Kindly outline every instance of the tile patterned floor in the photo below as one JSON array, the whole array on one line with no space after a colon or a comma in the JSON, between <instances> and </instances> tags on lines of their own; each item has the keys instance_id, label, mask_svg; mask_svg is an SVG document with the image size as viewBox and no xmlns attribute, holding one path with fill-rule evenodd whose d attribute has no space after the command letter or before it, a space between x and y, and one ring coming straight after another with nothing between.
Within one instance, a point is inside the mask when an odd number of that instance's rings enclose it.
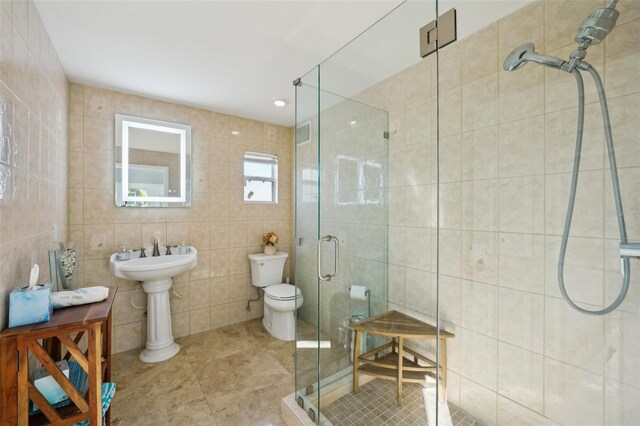
<instances>
[{"instance_id":1,"label":"tile patterned floor","mask_svg":"<svg viewBox=\"0 0 640 426\"><path fill-rule=\"evenodd\" d=\"M176 339L183 349L170 360L156 364L145 364L138 359L139 349L115 355L113 359L113 379L118 387L112 406L112 426L137 425L180 425L257 426L284 425L280 415L280 400L294 390L294 342L282 342L269 335L262 326L261 318L216 330ZM335 426L368 425L427 425L420 384L405 384L403 405L400 410L395 403L394 382L377 379L362 386L359 394L347 394L322 411ZM481 426L478 422L450 403L453 426ZM344 357L343 353L330 351L329 357Z\"/></svg>"},{"instance_id":2,"label":"tile patterned floor","mask_svg":"<svg viewBox=\"0 0 640 426\"><path fill-rule=\"evenodd\" d=\"M427 425L427 419L422 390L422 385L413 383L405 383L403 390L403 405L399 408L396 403L396 393L395 382L387 380L375 379L362 386L358 394L350 393L340 398L321 411L334 426L344 426L423 425ZM449 407L453 426L482 426L479 422L454 405L449 403Z\"/></svg>"},{"instance_id":3,"label":"tile patterned floor","mask_svg":"<svg viewBox=\"0 0 640 426\"><path fill-rule=\"evenodd\" d=\"M112 425L207 425L224 426L283 425L280 415L280 400L292 391L294 384L293 343L280 341L270 336L263 328L260 320L254 320L176 340L183 348L173 359L157 364L145 364L138 359L139 349L119 354L113 357L114 368L113 379L117 384L117 391L113 402Z\"/></svg>"}]
</instances>

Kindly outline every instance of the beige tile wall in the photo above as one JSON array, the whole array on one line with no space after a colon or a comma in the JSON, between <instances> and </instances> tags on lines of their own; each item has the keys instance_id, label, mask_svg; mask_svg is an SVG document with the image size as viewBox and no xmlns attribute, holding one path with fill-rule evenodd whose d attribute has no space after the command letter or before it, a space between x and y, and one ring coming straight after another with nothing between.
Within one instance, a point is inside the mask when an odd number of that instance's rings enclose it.
<instances>
[{"instance_id":1,"label":"beige tile wall","mask_svg":"<svg viewBox=\"0 0 640 426\"><path fill-rule=\"evenodd\" d=\"M439 56L440 123L440 246L435 249L435 149L433 131L435 127L435 98L427 93L415 96L420 87L415 72L431 76L431 91L436 87L432 56L362 94L362 100L390 111L389 259L389 306L433 321L436 313L435 258L440 260L439 298L440 319L457 337L449 341L448 398L486 424L638 424L640 417L636 402L639 396L640 353L640 267L632 260L632 283L626 301L616 312L601 318L575 312L561 298L556 279L558 250L567 201L575 140L577 94L572 75L530 64L514 73L502 71L502 62L511 50L525 42L534 42L538 52L566 58L576 46L573 40L578 24L603 1L537 1L462 40L444 48ZM593 83L586 81L587 109L582 167L565 273L568 292L579 302L592 309L610 304L618 294L621 280L616 252L618 236L601 118ZM640 155L639 86L640 60L640 1L619 2L621 17L606 43L590 48L586 59L598 69L604 80L608 96L629 239L640 240ZM417 206L427 198L431 203ZM421 307L420 300L431 302Z\"/></svg>"},{"instance_id":2,"label":"beige tile wall","mask_svg":"<svg viewBox=\"0 0 640 426\"><path fill-rule=\"evenodd\" d=\"M138 283L111 278L108 257L122 244L130 248L152 244L154 233L160 233L161 239L174 243L185 241L199 249L198 267L176 278L174 289L183 297L170 296L174 336L183 336L262 316L262 301L252 304L251 313L245 310L247 299L255 297L255 289L251 284L247 254L261 251L261 237L266 231L276 231L281 239L280 250L291 252L292 226L292 134L291 129L214 112L98 88L74 84L70 86L69 220L71 237L81 249L76 285L83 286L98 284L117 285L119 289L114 310L115 351L119 352L143 346L146 329L144 309L137 309L131 304L144 305L147 301ZM192 206L188 208L116 208L114 201L114 117L118 113L192 125ZM279 155L279 203L275 205L251 205L243 203L243 156L245 151L264 152ZM284 276L290 277L288 262ZM100 238L106 242L102 247L99 242Z\"/></svg>"},{"instance_id":3,"label":"beige tile wall","mask_svg":"<svg viewBox=\"0 0 640 426\"><path fill-rule=\"evenodd\" d=\"M58 239L65 241L67 234L67 150L68 83L60 62L32 1L0 1L0 331L7 326L7 295L17 285L27 283L33 255L41 266L39 282L49 281L47 250L55 248L52 227L57 224Z\"/></svg>"}]
</instances>

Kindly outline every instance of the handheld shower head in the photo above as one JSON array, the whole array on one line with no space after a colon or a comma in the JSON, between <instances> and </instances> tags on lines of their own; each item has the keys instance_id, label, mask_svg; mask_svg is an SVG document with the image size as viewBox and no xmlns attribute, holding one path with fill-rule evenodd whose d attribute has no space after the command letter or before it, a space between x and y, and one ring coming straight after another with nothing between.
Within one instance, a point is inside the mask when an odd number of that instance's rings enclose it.
<instances>
[{"instance_id":1,"label":"handheld shower head","mask_svg":"<svg viewBox=\"0 0 640 426\"><path fill-rule=\"evenodd\" d=\"M504 71L513 71L518 69L529 61L550 67L560 69L565 62L564 60L558 58L542 55L535 53L535 47L533 43L527 43L518 47L511 52L505 60L503 64Z\"/></svg>"},{"instance_id":2,"label":"handheld shower head","mask_svg":"<svg viewBox=\"0 0 640 426\"><path fill-rule=\"evenodd\" d=\"M503 64L504 71L513 71L518 69L525 64L527 60L526 58L527 54L533 53L535 46L531 43L527 43L518 47L511 52L505 60Z\"/></svg>"}]
</instances>

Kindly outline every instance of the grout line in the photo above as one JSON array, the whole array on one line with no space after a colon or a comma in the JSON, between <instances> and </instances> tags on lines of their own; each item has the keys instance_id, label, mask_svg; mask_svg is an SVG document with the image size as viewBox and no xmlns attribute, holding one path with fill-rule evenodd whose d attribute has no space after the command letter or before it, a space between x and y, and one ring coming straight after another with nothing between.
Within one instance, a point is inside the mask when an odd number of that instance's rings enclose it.
<instances>
[{"instance_id":1,"label":"grout line","mask_svg":"<svg viewBox=\"0 0 640 426\"><path fill-rule=\"evenodd\" d=\"M542 324L542 393L541 397L542 403L542 415L546 416L546 363L545 359L546 345L546 311L547 305L546 300L546 289L547 263L545 260L547 255L546 250L547 229L546 218L547 204L546 206L547 194L547 158L548 154L547 149L547 71L545 69L542 82L543 90L543 109L545 116L542 130L544 141L543 147L544 153L544 157L543 170L545 175L543 181L543 198L542 202L543 206L543 229L544 235L543 239L542 256L542 316L541 320ZM546 1L542 0L542 41L543 47L546 51L546 18L547 8Z\"/></svg>"},{"instance_id":2,"label":"grout line","mask_svg":"<svg viewBox=\"0 0 640 426\"><path fill-rule=\"evenodd\" d=\"M496 424L498 421L498 416L499 410L498 406L500 385L499 373L500 367L499 358L500 360L500 339L499 341L500 331L499 325L500 323L500 287L497 285L500 281L500 254L501 252L500 235L498 232L497 236L496 259L496 305L495 330L496 338L496 357L495 361L496 369L495 376L496 389L495 414ZM499 177L497 185L497 205L498 203L497 219L498 231L502 228L501 224L502 208L502 198L500 188L502 179ZM498 176L500 177L501 162L501 137L502 131L501 126L498 126L498 153L497 158L498 170ZM498 120L500 116L500 102L498 102Z\"/></svg>"},{"instance_id":3,"label":"grout line","mask_svg":"<svg viewBox=\"0 0 640 426\"><path fill-rule=\"evenodd\" d=\"M607 245L607 221L606 211L607 179L603 172L602 186L603 184L603 201L602 205L603 213L602 217L603 221L603 259L603 305L607 301L607 255L606 251ZM606 366L607 362L606 357L603 357L603 364L602 368L603 374L603 389L602 396L603 418L604 424L608 424L607 419L608 419L607 400L607 387ZM607 68L608 63L607 59L608 41L606 38L602 44L603 52L602 77L605 94L607 86ZM606 321L605 317L602 328L603 338L602 342L607 345ZM602 165L603 169L607 167L604 152L602 157ZM607 99L609 109L612 99Z\"/></svg>"}]
</instances>

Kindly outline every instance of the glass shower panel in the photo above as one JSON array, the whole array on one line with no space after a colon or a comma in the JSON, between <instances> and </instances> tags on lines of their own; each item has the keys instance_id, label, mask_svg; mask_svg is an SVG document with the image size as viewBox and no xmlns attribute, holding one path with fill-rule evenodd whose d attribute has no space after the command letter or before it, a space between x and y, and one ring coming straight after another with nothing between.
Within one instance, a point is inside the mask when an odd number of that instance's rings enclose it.
<instances>
[{"instance_id":1,"label":"glass shower panel","mask_svg":"<svg viewBox=\"0 0 640 426\"><path fill-rule=\"evenodd\" d=\"M387 112L389 137L386 143L386 181L384 187L386 226L386 251L384 260L386 276L386 298L375 313L398 311L416 320L437 326L437 276L436 272L437 208L437 51L425 58L420 58L419 30L436 17L436 2L409 1L402 4L322 64L320 76L322 93L336 93ZM403 387L404 398L402 405L396 404L397 388L395 377L361 375L359 392L353 394L349 380L346 390L348 394L334 402L321 404L321 412L335 424L350 424L340 413L349 407L370 424L435 424L437 420L436 375L422 376L420 384L404 382ZM434 340L410 339L405 346L436 362L439 347ZM391 337L382 338L369 335L364 340L366 346L360 350L370 350L390 341ZM364 239L355 242L352 237L350 243L361 245L360 250L369 250L371 242ZM427 363L405 354L406 362L415 362L424 367ZM359 216L354 222L366 229L366 217ZM345 159L344 170L354 170L355 166ZM377 271L366 266L366 272L376 276ZM331 370L321 357L321 369ZM380 354L388 361L387 350ZM351 122L343 113L340 119ZM369 230L364 235L375 238Z\"/></svg>"},{"instance_id":2,"label":"glass shower panel","mask_svg":"<svg viewBox=\"0 0 640 426\"><path fill-rule=\"evenodd\" d=\"M584 314L572 308L563 298L558 281L559 256L569 199L575 154L579 106L576 79L569 72L530 61L516 70L504 71L503 63L513 50L520 48L519 60L532 57L520 54L525 43L552 65L551 56L567 61L576 48L576 30L593 11L610 3L542 0L526 3L515 1L501 2L500 9L510 12L496 16L482 28L474 28L462 5L459 11L461 40L440 50L439 229L439 307L441 324L457 336L450 341L447 399L480 424L639 425L640 375L640 275L639 261L631 259L630 290L624 302L614 311L602 316ZM583 69L586 105L582 151L574 212L564 264L565 289L578 306L598 311L611 305L618 295L622 284L617 218L601 109L591 75ZM639 205L640 153L638 112L639 96L640 44L628 42L640 28L637 1L619 1L616 7L620 14L615 27L602 43L588 46L585 59L604 79L629 242L640 239Z\"/></svg>"},{"instance_id":3,"label":"glass shower panel","mask_svg":"<svg viewBox=\"0 0 640 426\"><path fill-rule=\"evenodd\" d=\"M530 63L513 72L504 71L501 65L512 50L526 43L534 43L538 53L566 59L576 49L575 28L603 2L542 0L530 2L512 1L458 2L458 40L424 59L417 57L417 30L435 17L436 3L407 1L320 65L313 73L309 89L316 127L307 181L315 185L310 227L311 238L301 242L300 274L295 280L314 301L299 311L299 318L313 325L305 329L299 322L299 337L304 330L317 341L306 357L299 351L297 391L313 396L316 421L331 417L333 424L345 424L333 409L344 399L397 423L426 424L424 417L404 418L401 407L377 405L352 393L349 381L342 382L344 397L332 393L347 362L342 356L337 363L320 344L350 342L342 321L354 311L345 289L363 280L356 250L378 231L366 231L354 241L350 229L368 225L368 216L351 216L370 188L354 189L363 172L350 135L351 115L367 104L389 114L384 200L386 204L386 302L380 301L381 310L397 310L456 334L447 343L446 405L439 406L438 424L473 422L490 425L539 424L639 425L640 373L640 276L638 260L631 260L630 290L623 304L606 316L585 315L574 310L563 300L557 281L558 256L570 189L578 110L576 83L571 74ZM567 291L579 305L589 309L603 309L617 297L621 285L618 230L600 108L590 76L583 72L586 82L585 132L575 210L564 268ZM640 29L637 1L621 0L615 5L620 14L615 27L603 42L589 47L586 60L604 76L629 241L640 241L640 162L638 106L640 45L632 41ZM317 238L334 234L342 249L337 277L321 284L315 276ZM334 273L334 241L322 244L322 274ZM435 343L411 342L412 347L433 359L440 349ZM432 422L436 403L424 394L420 411ZM342 213L348 216L346 238L341 239ZM369 384L377 392L385 387L376 379ZM365 260L364 283L369 286L369 268ZM297 169L298 186L302 184L302 169ZM450 8L441 2L440 13Z\"/></svg>"},{"instance_id":4,"label":"glass shower panel","mask_svg":"<svg viewBox=\"0 0 640 426\"><path fill-rule=\"evenodd\" d=\"M296 197L297 245L295 282L302 290L306 301L298 313L296 390L299 403L315 422L347 425L344 415L352 413L365 423L424 424L436 421L435 374L422 384L404 383L404 404L396 404L396 381L373 376L362 376L360 393L352 392L353 338L349 323L394 310L437 326L436 222L437 212L437 53L420 58L418 30L436 17L436 2L410 1L403 3L303 78L297 90ZM435 361L439 349L435 341L416 340L405 344ZM387 337L364 335L360 353L390 341ZM386 394L383 400L376 401L373 395ZM351 410L343 409L353 403Z\"/></svg>"},{"instance_id":5,"label":"glass shower panel","mask_svg":"<svg viewBox=\"0 0 640 426\"><path fill-rule=\"evenodd\" d=\"M315 419L318 410L311 406L310 399L317 390L318 384L320 327L319 316L319 290L316 261L316 252L319 235L319 196L320 188L319 147L319 113L318 68L315 68L298 81L295 88L296 94L295 173L296 208L295 271L295 285L301 290L305 303L297 310L296 323L296 354L295 389L297 402Z\"/></svg>"}]
</instances>

